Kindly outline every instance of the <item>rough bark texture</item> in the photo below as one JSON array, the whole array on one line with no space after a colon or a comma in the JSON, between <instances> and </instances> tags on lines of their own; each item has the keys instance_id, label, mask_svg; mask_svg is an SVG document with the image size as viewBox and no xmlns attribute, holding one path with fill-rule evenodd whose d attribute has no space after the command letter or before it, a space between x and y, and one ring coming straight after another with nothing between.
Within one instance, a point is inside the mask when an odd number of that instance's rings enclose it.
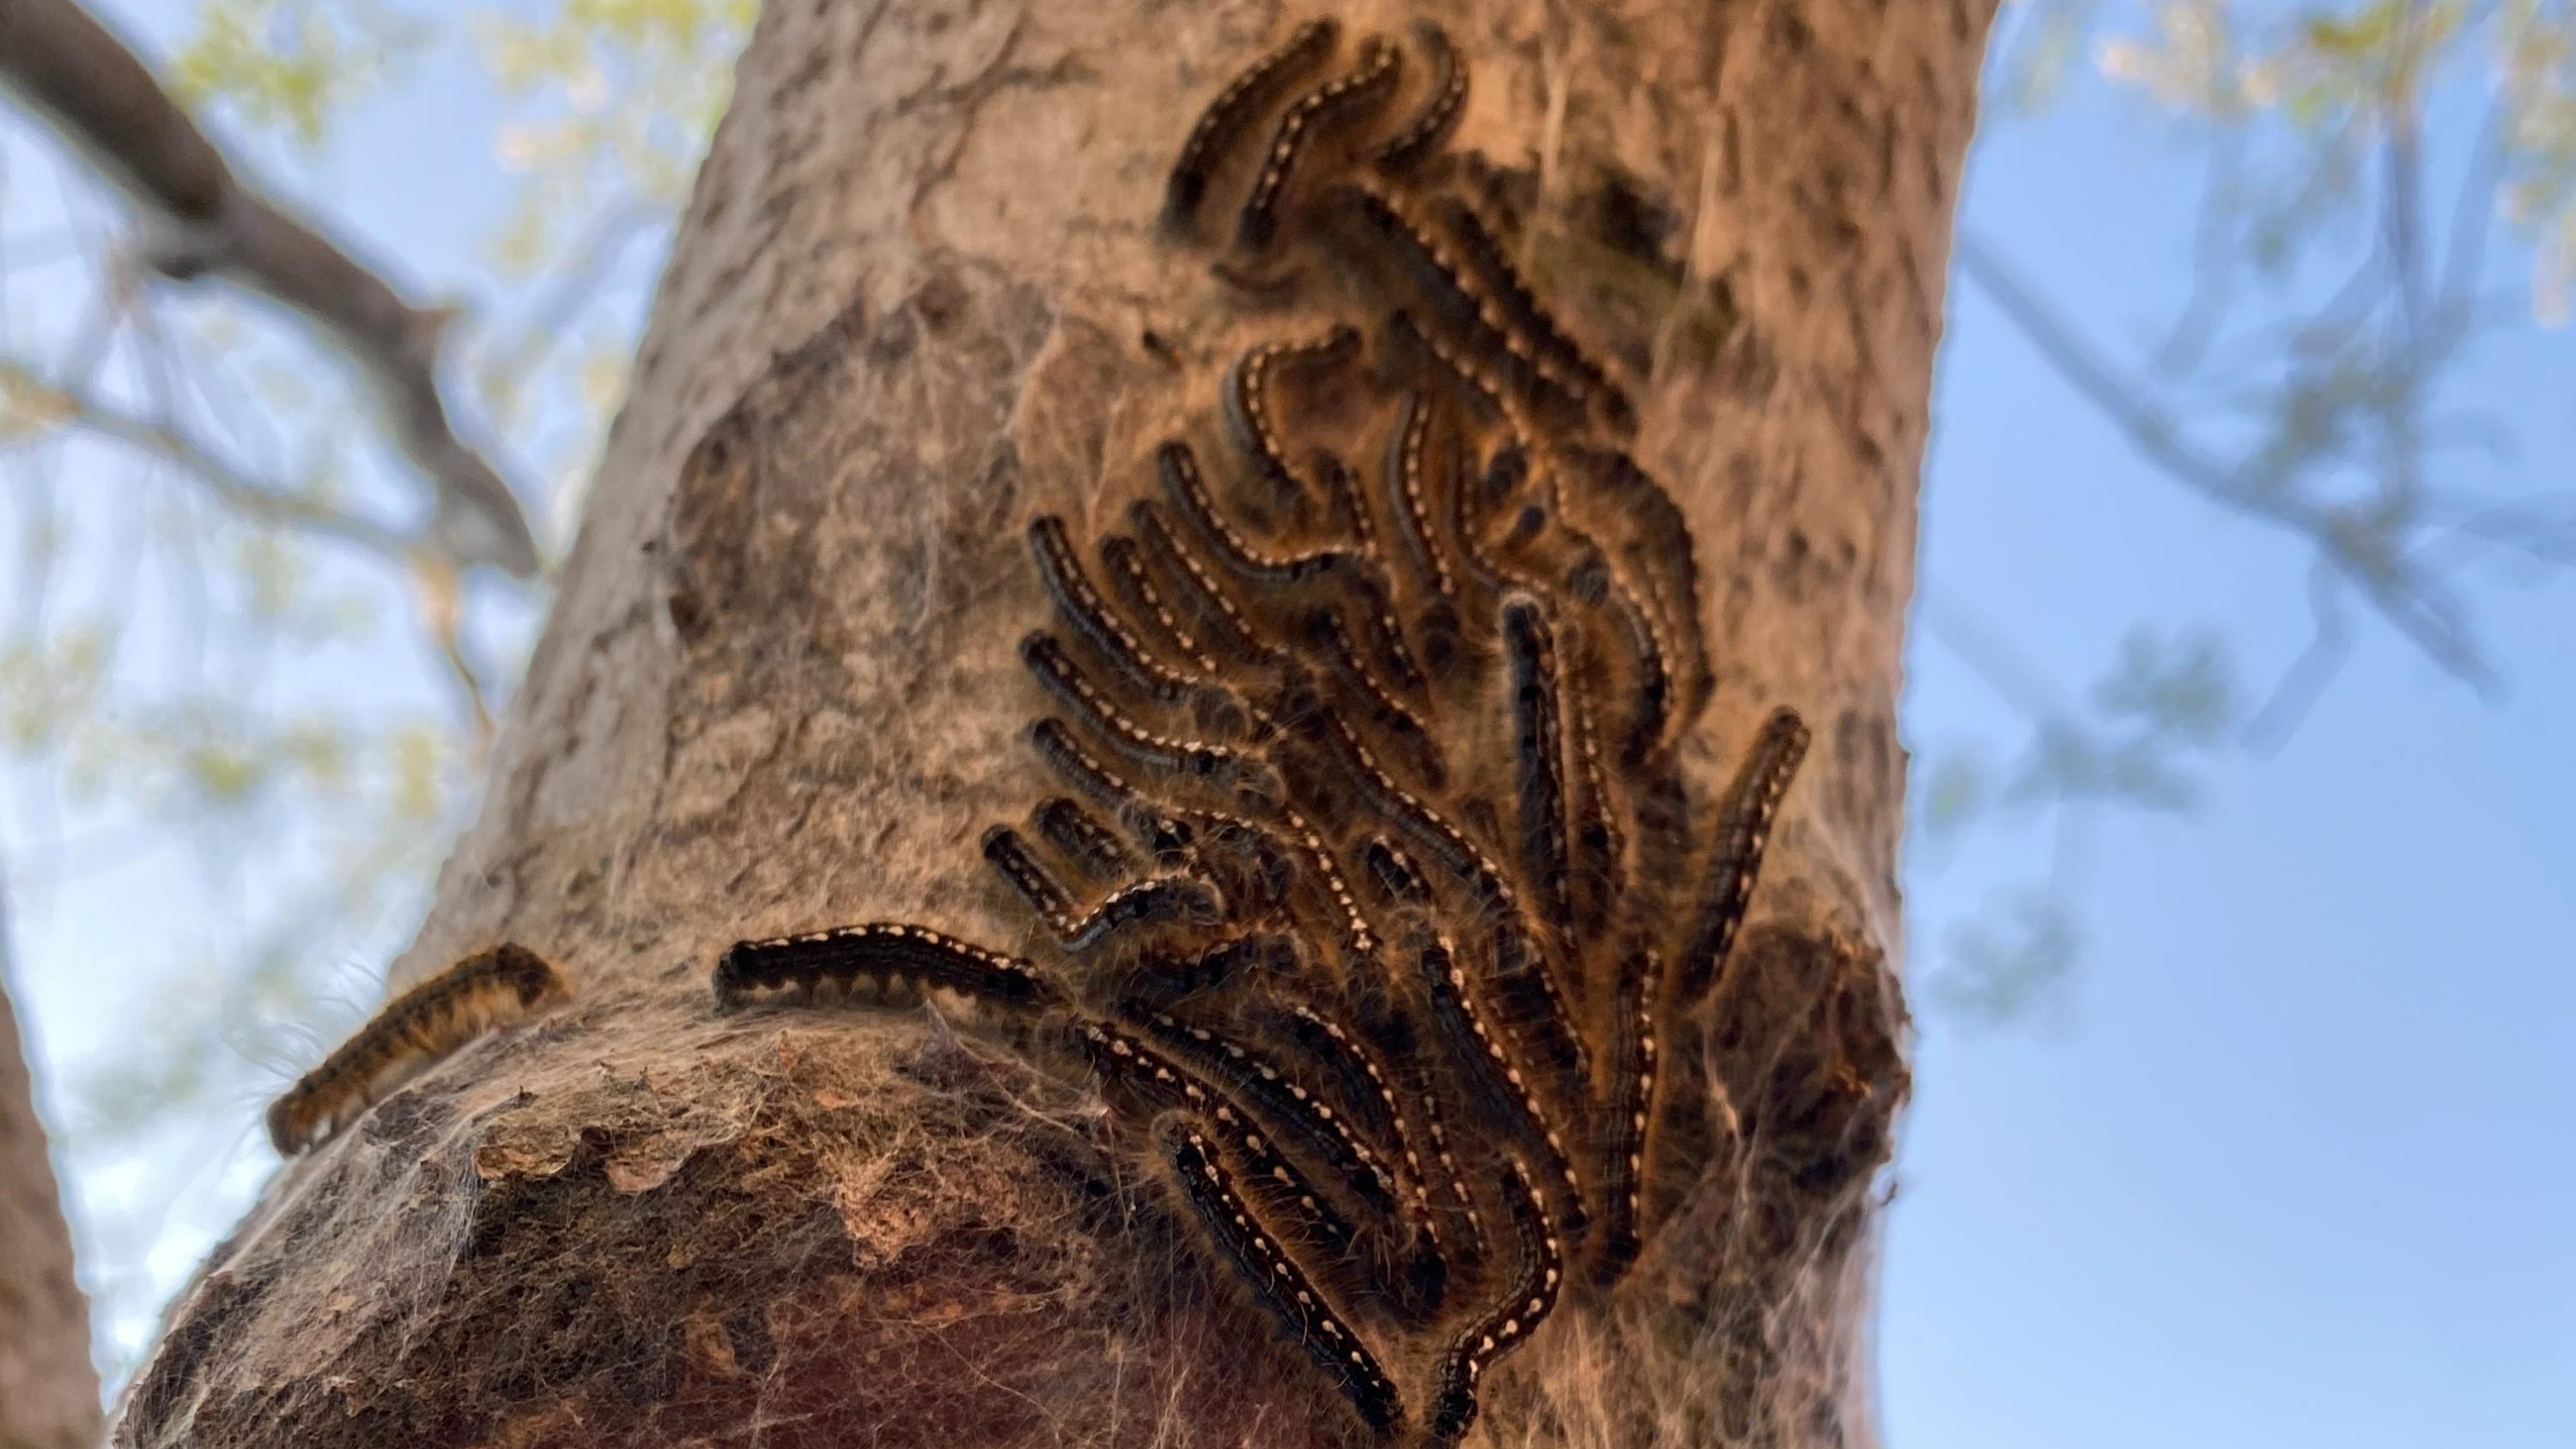
<instances>
[{"instance_id":1,"label":"rough bark texture","mask_svg":"<svg viewBox=\"0 0 2576 1449\"><path fill-rule=\"evenodd\" d=\"M74 1278L73 1248L48 1155L46 1134L34 1108L32 1079L23 1057L18 1025L7 989L5 941L0 941L0 1449L83 1449L98 1442L101 1425L98 1380L89 1359L88 1305ZM5 909L0 909L0 935L6 935Z\"/></svg>"},{"instance_id":2,"label":"rough bark texture","mask_svg":"<svg viewBox=\"0 0 2576 1449\"><path fill-rule=\"evenodd\" d=\"M1275 5L796 4L766 11L674 251L635 378L485 803L398 981L505 938L555 955L578 982L571 1008L473 1048L289 1170L184 1299L123 1411L128 1444L1282 1444L1356 1441L1357 1427L1266 1322L1204 1273L1150 1200L1126 1193L1083 1084L1044 1079L922 1017L711 1015L707 969L734 939L868 919L911 919L998 943L1021 931L974 859L978 830L1024 811L1041 787L1018 733L1037 707L1012 645L1044 609L1020 527L1038 509L1091 519L1124 500L1155 436L1209 407L1213 376L1250 328L1244 303L1154 232L1164 169L1199 103L1301 14ZM1699 779L1722 775L1764 709L1792 703L1817 729L1733 972L1680 1061L1710 1107L1704 1169L1615 1305L1559 1313L1489 1397L1479 1443L1873 1443L1866 1344L1872 1176L1905 1085L1894 968L1837 943L1895 948L1902 761L1895 726L1899 649L1951 207L1990 5L1832 0L1457 1L1433 6L1478 66L1461 138L1531 203L1529 270L1606 302L1580 315L1646 386L1641 454L1673 488L1695 532L1718 688L1687 755ZM1370 3L1341 12L1350 30L1401 29L1408 12Z\"/></svg>"}]
</instances>

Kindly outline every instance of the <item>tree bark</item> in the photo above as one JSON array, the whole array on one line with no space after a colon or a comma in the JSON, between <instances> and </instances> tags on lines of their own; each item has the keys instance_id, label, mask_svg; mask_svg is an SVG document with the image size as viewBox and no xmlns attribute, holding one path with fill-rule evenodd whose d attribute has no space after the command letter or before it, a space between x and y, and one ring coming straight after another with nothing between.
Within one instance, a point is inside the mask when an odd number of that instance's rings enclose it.
<instances>
[{"instance_id":1,"label":"tree bark","mask_svg":"<svg viewBox=\"0 0 2576 1449\"><path fill-rule=\"evenodd\" d=\"M0 893L0 1449L84 1449L99 1442L102 1424L98 1379L90 1360L87 1302L75 1279L73 1246L47 1150L47 1135L35 1110L34 1089L10 995L6 899Z\"/></svg>"},{"instance_id":2,"label":"tree bark","mask_svg":"<svg viewBox=\"0 0 2576 1449\"><path fill-rule=\"evenodd\" d=\"M1166 166L1204 99L1303 16L1268 5L772 4L698 183L552 617L515 707L482 816L452 858L400 982L503 939L554 955L578 982L570 1008L472 1047L281 1177L184 1298L122 1412L124 1444L1269 1444L1361 1442L1357 1427L1269 1323L1219 1286L1101 1140L1097 1098L921 1015L712 1013L707 971L734 940L864 920L912 920L993 944L1026 936L974 859L977 832L1026 810L1044 781L1019 736L1039 707L1013 645L1046 611L1020 532L1038 511L1096 524L1130 498L1154 438L1210 411L1214 379L1247 339L1280 326L1154 227ZM1488 1394L1480 1443L1874 1443L1867 1350L1873 1178L1905 1089L1894 873L1904 781L1894 706L1952 199L1971 120L1989 0L1887 7L1842 0L1453 1L1432 7L1476 69L1458 147L1521 213L1528 271L1585 299L1579 318L1642 387L1641 457L1671 486L1695 539L1717 688L1683 755L1696 785L1719 785L1766 709L1794 704L1818 743L1783 812L1755 910L1722 989L1676 1050L1678 1078L1708 1098L1699 1173L1673 1190L1668 1223L1615 1301L1561 1310ZM1411 13L1372 3L1342 11L1346 34L1404 30Z\"/></svg>"}]
</instances>

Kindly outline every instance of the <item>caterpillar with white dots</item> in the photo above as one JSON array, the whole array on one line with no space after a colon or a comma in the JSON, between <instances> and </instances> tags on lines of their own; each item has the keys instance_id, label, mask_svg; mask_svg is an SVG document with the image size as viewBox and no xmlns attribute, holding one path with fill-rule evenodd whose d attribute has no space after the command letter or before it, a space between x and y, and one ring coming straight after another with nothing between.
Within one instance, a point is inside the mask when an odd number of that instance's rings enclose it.
<instances>
[{"instance_id":1,"label":"caterpillar with white dots","mask_svg":"<svg viewBox=\"0 0 2576 1449\"><path fill-rule=\"evenodd\" d=\"M919 924L886 922L743 942L716 966L720 1006L905 1005L934 993L974 1002L1008 1048L1092 1081L1165 1192L1172 1220L1278 1329L1278 1345L1379 1444L1448 1446L1469 1432L1493 1370L1548 1325L1576 1271L1579 1302L1613 1291L1653 1246L1672 1022L1720 983L1808 739L1793 710L1773 713L1729 788L1702 799L1676 758L1713 692L1688 525L1631 449L1632 394L1575 314L1544 301L1496 222L1446 184L1470 89L1466 63L1441 29L1359 38L1348 66L1331 72L1340 26L1311 20L1225 85L1188 131L1164 186L1163 237L1192 248L1202 212L1233 202L1228 276L1258 253L1267 301L1299 314L1283 335L1231 338L1213 417L1170 430L1125 460L1123 525L1086 540L1065 516L1039 515L1027 529L1034 571L1060 628L1025 636L1034 750L1062 789L981 837L1000 905L1035 922L1016 956Z\"/></svg>"}]
</instances>

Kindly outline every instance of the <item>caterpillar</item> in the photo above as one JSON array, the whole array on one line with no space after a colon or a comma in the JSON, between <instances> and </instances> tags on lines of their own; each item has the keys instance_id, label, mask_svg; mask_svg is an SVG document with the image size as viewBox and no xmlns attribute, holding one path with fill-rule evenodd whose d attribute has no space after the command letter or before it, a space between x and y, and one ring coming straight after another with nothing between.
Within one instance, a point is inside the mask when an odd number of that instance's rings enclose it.
<instances>
[{"instance_id":1,"label":"caterpillar","mask_svg":"<svg viewBox=\"0 0 2576 1449\"><path fill-rule=\"evenodd\" d=\"M513 942L468 955L394 998L355 1034L275 1100L265 1116L271 1142L281 1156L294 1156L338 1133L377 1102L483 1034L527 1018L569 997L569 986L552 963Z\"/></svg>"}]
</instances>

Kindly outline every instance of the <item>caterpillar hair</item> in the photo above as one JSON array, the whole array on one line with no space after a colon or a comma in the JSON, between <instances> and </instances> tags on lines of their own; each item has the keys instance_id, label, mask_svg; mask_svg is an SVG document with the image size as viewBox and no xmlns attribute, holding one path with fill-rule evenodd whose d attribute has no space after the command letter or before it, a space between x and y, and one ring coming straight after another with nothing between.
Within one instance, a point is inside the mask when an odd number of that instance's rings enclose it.
<instances>
[{"instance_id":1,"label":"caterpillar hair","mask_svg":"<svg viewBox=\"0 0 2576 1449\"><path fill-rule=\"evenodd\" d=\"M554 965L513 942L470 955L394 998L353 1036L270 1105L266 1120L271 1140L281 1156L293 1156L332 1136L377 1102L484 1033L524 1019L567 997L570 990Z\"/></svg>"}]
</instances>

